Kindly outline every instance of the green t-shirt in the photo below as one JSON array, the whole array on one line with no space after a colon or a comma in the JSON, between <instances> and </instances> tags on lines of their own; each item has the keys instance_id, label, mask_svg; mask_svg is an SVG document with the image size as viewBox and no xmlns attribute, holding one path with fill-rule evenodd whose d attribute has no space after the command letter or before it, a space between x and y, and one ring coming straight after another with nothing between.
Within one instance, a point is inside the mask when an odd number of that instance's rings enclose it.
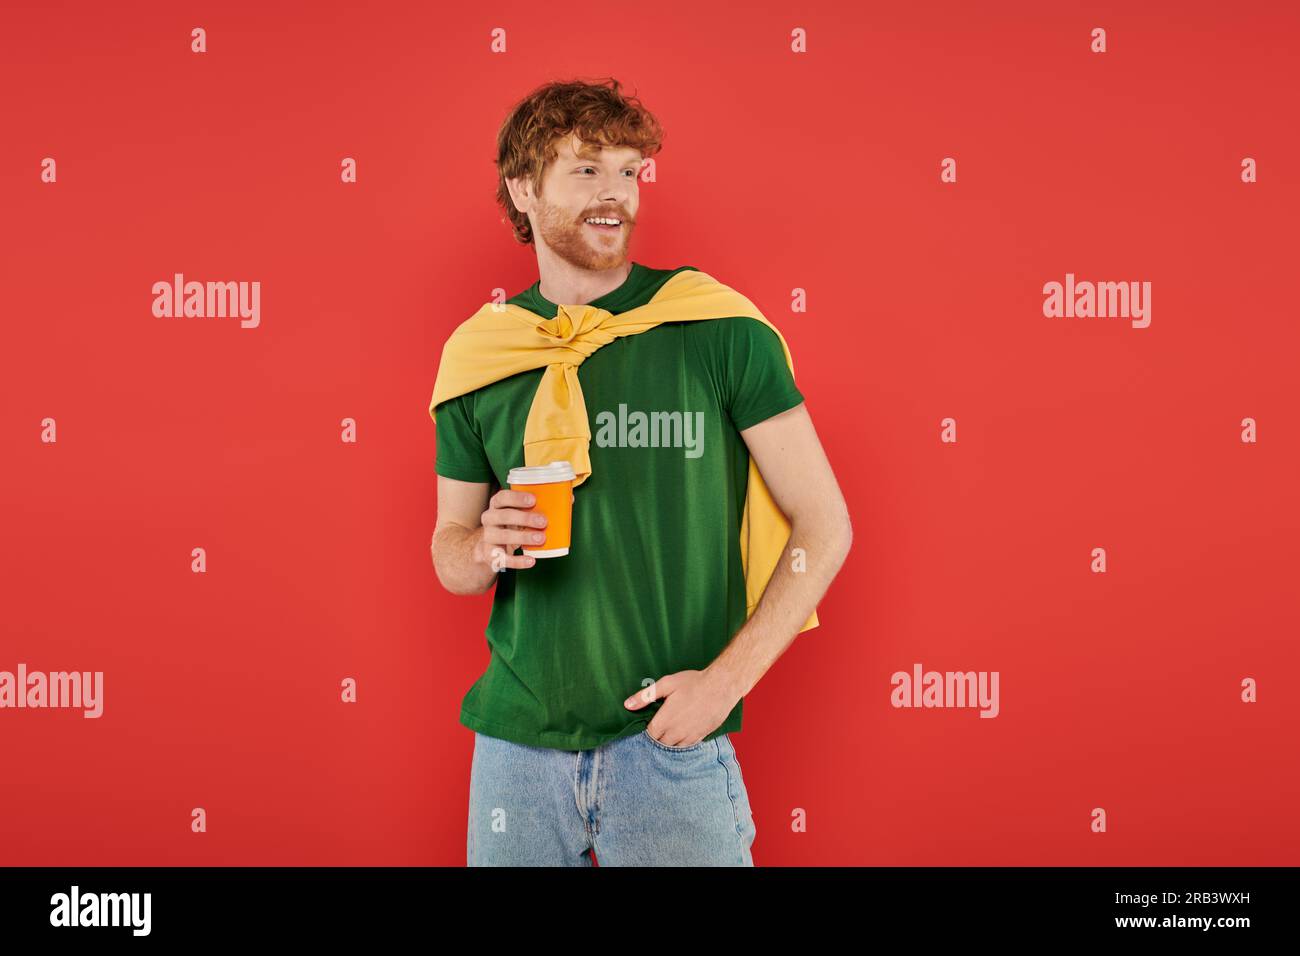
<instances>
[{"instance_id":1,"label":"green t-shirt","mask_svg":"<svg viewBox=\"0 0 1300 956\"><path fill-rule=\"evenodd\" d=\"M499 571L487 633L489 666L463 698L460 723L484 734L534 746L573 750L590 749L643 730L663 703L661 699L633 712L622 705L625 699L668 673L705 669L746 621L746 591L738 537L750 460L740 431L802 402L776 333L752 316L660 324L646 332L618 337L589 356L578 369L589 421L592 475L574 491L571 551L563 557L538 558L532 567ZM522 434L543 368L512 375L436 407L436 474L505 488L509 468L524 465ZM657 270L634 263L623 285L589 303L616 314L646 303L677 270ZM551 319L558 307L540 295L540 281L507 301ZM707 738L740 730L743 699ZM671 424L653 412L677 413Z\"/></svg>"}]
</instances>

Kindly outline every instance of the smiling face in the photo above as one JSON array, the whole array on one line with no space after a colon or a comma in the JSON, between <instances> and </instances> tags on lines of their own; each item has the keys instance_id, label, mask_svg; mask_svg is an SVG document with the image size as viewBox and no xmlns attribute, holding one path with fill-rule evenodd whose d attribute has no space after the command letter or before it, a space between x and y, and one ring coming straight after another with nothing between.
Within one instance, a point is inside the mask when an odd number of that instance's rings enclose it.
<instances>
[{"instance_id":1,"label":"smiling face","mask_svg":"<svg viewBox=\"0 0 1300 956\"><path fill-rule=\"evenodd\" d=\"M531 183L520 179L511 185L511 195L517 207L528 215L538 242L572 265L585 270L602 271L618 267L626 260L639 203L639 173L643 155L636 148L583 145L572 135L557 145L557 155L545 168L540 192L532 192ZM592 223L592 219L618 220L611 224Z\"/></svg>"}]
</instances>

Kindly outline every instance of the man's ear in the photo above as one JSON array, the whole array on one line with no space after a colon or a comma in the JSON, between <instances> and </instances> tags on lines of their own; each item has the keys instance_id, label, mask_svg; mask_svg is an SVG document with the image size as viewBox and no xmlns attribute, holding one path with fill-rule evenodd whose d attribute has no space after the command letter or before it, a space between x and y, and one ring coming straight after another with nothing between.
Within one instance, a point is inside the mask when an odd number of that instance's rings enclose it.
<instances>
[{"instance_id":1,"label":"man's ear","mask_svg":"<svg viewBox=\"0 0 1300 956\"><path fill-rule=\"evenodd\" d=\"M516 208L522 212L527 212L527 207L531 199L531 181L526 177L505 179L508 192Z\"/></svg>"}]
</instances>

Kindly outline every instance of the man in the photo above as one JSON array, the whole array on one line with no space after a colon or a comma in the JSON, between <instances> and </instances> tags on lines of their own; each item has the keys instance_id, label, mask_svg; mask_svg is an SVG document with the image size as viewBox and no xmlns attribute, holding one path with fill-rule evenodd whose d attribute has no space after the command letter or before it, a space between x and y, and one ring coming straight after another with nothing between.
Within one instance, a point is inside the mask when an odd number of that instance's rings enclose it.
<instances>
[{"instance_id":1,"label":"man","mask_svg":"<svg viewBox=\"0 0 1300 956\"><path fill-rule=\"evenodd\" d=\"M847 556L852 536L847 508L793 378L780 336L764 320L739 316L668 322L605 343L580 362L580 386L591 428L589 479L573 488L572 551L563 557L531 558L514 551L543 540L533 496L507 488L508 469L525 464L523 434L544 369L514 373L436 405L438 513L431 551L438 578L455 595L495 591L488 629L490 664L463 699L459 720L475 732L467 842L469 865L591 865L593 852L599 865L751 865L756 830L730 733L741 728L742 698L795 638ZM516 106L498 134L499 197L520 242L535 246L540 280L506 302L552 320L560 307L593 306L614 315L645 305L688 265L660 271L628 259L638 208L642 162L661 148L662 131L652 115L613 85L574 82L543 85ZM749 619L740 543L751 457L791 530L785 549ZM689 443L630 442L611 422L632 412L680 413Z\"/></svg>"}]
</instances>

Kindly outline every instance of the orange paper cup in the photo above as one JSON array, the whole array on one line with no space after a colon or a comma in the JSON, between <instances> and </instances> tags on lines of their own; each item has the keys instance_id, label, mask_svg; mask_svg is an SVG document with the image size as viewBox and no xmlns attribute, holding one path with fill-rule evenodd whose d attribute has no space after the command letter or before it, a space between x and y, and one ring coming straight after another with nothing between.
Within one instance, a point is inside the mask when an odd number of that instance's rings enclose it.
<instances>
[{"instance_id":1,"label":"orange paper cup","mask_svg":"<svg viewBox=\"0 0 1300 956\"><path fill-rule=\"evenodd\" d=\"M535 494L536 501L532 509L544 514L547 519L544 542L532 547L522 547L523 554L537 558L563 556L569 554L571 539L572 495L575 473L569 461L554 461L546 465L512 468L508 475L508 483L512 490Z\"/></svg>"}]
</instances>

